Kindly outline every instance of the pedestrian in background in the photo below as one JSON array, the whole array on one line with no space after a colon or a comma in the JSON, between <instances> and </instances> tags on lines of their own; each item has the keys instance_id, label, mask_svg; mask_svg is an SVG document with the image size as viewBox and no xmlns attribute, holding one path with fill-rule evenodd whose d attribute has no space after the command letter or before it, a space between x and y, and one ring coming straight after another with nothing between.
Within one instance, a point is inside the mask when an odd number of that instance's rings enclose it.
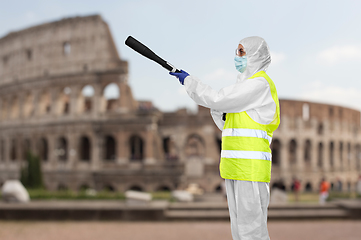
<instances>
[{"instance_id":1,"label":"pedestrian in background","mask_svg":"<svg viewBox=\"0 0 361 240\"><path fill-rule=\"evenodd\" d=\"M328 190L329 192L330 184L324 179L326 178L322 178L321 185L320 183L320 188L319 203L322 205L324 205L326 200L327 199L329 195Z\"/></svg>"},{"instance_id":2,"label":"pedestrian in background","mask_svg":"<svg viewBox=\"0 0 361 240\"><path fill-rule=\"evenodd\" d=\"M298 202L299 200L299 193L301 185L299 180L298 179L294 177L293 180L293 190L295 197L295 202Z\"/></svg>"}]
</instances>

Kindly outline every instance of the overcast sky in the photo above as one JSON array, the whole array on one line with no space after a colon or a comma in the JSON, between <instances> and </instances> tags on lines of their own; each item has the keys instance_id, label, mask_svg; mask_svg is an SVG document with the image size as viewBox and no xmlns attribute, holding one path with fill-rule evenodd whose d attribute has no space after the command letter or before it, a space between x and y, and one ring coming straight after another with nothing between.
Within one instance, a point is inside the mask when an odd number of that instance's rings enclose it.
<instances>
[{"instance_id":1,"label":"overcast sky","mask_svg":"<svg viewBox=\"0 0 361 240\"><path fill-rule=\"evenodd\" d=\"M195 110L196 106L186 93L175 77L169 75L168 71L130 49L123 43L130 34L145 44L162 57L177 67L183 69L218 90L235 82L237 73L234 64L234 51L241 39L250 36L259 36L265 39L271 49L272 61L267 73L275 83L280 98L299 99L336 104L361 110L361 78L359 71L361 64L361 1L352 0L334 1L322 1L306 0L300 1L214 0L192 0L174 1L154 0L80 1L60 0L6 1L2 0L0 12L0 38L11 31L15 31L45 22L58 20L64 17L83 16L94 14L100 14L110 27L120 55L122 59L129 61L130 71L129 82L136 100L151 100L160 110L171 111L184 107Z\"/></svg>"}]
</instances>

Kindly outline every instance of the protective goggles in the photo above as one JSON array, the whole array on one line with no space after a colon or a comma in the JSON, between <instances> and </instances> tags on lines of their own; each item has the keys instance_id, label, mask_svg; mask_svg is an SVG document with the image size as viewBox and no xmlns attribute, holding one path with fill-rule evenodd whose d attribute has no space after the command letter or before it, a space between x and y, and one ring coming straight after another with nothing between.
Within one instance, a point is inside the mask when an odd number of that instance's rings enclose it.
<instances>
[{"instance_id":1,"label":"protective goggles","mask_svg":"<svg viewBox=\"0 0 361 240\"><path fill-rule=\"evenodd\" d=\"M236 47L235 53L237 56L241 56L245 54L245 51L244 50L240 48L241 49L237 48Z\"/></svg>"}]
</instances>

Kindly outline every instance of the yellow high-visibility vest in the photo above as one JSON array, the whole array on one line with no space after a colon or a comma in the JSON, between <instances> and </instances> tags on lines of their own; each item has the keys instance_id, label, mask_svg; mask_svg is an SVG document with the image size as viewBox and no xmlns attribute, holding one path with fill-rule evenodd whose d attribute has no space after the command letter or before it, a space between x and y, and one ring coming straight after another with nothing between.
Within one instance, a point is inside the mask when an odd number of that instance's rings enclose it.
<instances>
[{"instance_id":1,"label":"yellow high-visibility vest","mask_svg":"<svg viewBox=\"0 0 361 240\"><path fill-rule=\"evenodd\" d=\"M222 146L220 168L221 178L250 181L270 182L271 176L271 172L272 158L270 146L272 139L273 133L278 127L280 123L280 112L278 96L274 83L264 71L260 71L248 79L252 79L258 77L263 77L268 81L273 100L276 104L276 112L272 122L268 124L261 124L254 121L245 111L237 113L227 113L225 122L222 133Z\"/></svg>"}]
</instances>

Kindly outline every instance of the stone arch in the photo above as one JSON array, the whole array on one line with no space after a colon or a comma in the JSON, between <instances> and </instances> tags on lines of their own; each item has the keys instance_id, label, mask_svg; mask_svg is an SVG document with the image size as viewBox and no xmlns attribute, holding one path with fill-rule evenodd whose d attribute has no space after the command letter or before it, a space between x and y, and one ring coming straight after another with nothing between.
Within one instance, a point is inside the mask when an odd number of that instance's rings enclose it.
<instances>
[{"instance_id":1,"label":"stone arch","mask_svg":"<svg viewBox=\"0 0 361 240\"><path fill-rule=\"evenodd\" d=\"M312 187L312 183L311 182L307 182L305 186L305 191L308 192L312 192L313 188Z\"/></svg>"},{"instance_id":2,"label":"stone arch","mask_svg":"<svg viewBox=\"0 0 361 240\"><path fill-rule=\"evenodd\" d=\"M113 82L109 83L104 87L103 93L103 96L105 100L105 111L110 111L108 112L115 111L118 107L119 109L120 88L118 84Z\"/></svg>"},{"instance_id":3,"label":"stone arch","mask_svg":"<svg viewBox=\"0 0 361 240\"><path fill-rule=\"evenodd\" d=\"M106 135L105 138L105 147L104 156L105 160L115 160L117 155L116 150L116 145L117 147L116 140L113 136L109 135Z\"/></svg>"},{"instance_id":4,"label":"stone arch","mask_svg":"<svg viewBox=\"0 0 361 240\"><path fill-rule=\"evenodd\" d=\"M339 144L339 153L340 165L341 171L343 168L343 159L344 161L343 157L343 154L344 146L342 141L340 141Z\"/></svg>"},{"instance_id":5,"label":"stone arch","mask_svg":"<svg viewBox=\"0 0 361 240\"><path fill-rule=\"evenodd\" d=\"M72 90L70 87L66 86L65 87L64 86L58 96L58 114L61 115L69 114L70 112L70 95Z\"/></svg>"},{"instance_id":6,"label":"stone arch","mask_svg":"<svg viewBox=\"0 0 361 240\"><path fill-rule=\"evenodd\" d=\"M26 118L32 117L34 109L33 103L34 97L33 93L29 92L27 93L26 93L24 98L23 105L23 116Z\"/></svg>"},{"instance_id":7,"label":"stone arch","mask_svg":"<svg viewBox=\"0 0 361 240\"><path fill-rule=\"evenodd\" d=\"M81 136L79 140L79 156L80 160L85 161L90 161L91 159L91 144L90 139L86 136Z\"/></svg>"},{"instance_id":8,"label":"stone arch","mask_svg":"<svg viewBox=\"0 0 361 240\"><path fill-rule=\"evenodd\" d=\"M86 84L88 85L83 86L80 92L79 96L81 104L81 112L86 112L84 113L91 112L92 112L94 105L94 95L95 91L94 87L90 84Z\"/></svg>"},{"instance_id":9,"label":"stone arch","mask_svg":"<svg viewBox=\"0 0 361 240\"><path fill-rule=\"evenodd\" d=\"M185 153L187 157L193 157L191 156L199 157L203 157L205 154L205 143L202 137L197 134L192 134L188 136L185 146Z\"/></svg>"},{"instance_id":10,"label":"stone arch","mask_svg":"<svg viewBox=\"0 0 361 240\"><path fill-rule=\"evenodd\" d=\"M279 139L274 139L271 144L272 156L272 165L277 166L281 165L280 164L281 158L281 143Z\"/></svg>"},{"instance_id":11,"label":"stone arch","mask_svg":"<svg viewBox=\"0 0 361 240\"><path fill-rule=\"evenodd\" d=\"M5 161L5 141L2 137L0 140L0 161Z\"/></svg>"},{"instance_id":12,"label":"stone arch","mask_svg":"<svg viewBox=\"0 0 361 240\"><path fill-rule=\"evenodd\" d=\"M143 189L140 185L131 185L128 189L128 190L137 191L141 191L142 193Z\"/></svg>"},{"instance_id":13,"label":"stone arch","mask_svg":"<svg viewBox=\"0 0 361 240\"><path fill-rule=\"evenodd\" d=\"M219 152L221 152L222 148L222 140L220 136L216 135L215 137L216 145L218 148Z\"/></svg>"},{"instance_id":14,"label":"stone arch","mask_svg":"<svg viewBox=\"0 0 361 240\"><path fill-rule=\"evenodd\" d=\"M57 140L57 152L58 160L63 161L67 161L68 159L68 143L66 138L64 137L59 137Z\"/></svg>"},{"instance_id":15,"label":"stone arch","mask_svg":"<svg viewBox=\"0 0 361 240\"><path fill-rule=\"evenodd\" d=\"M322 142L319 142L317 152L318 150L317 159L317 166L320 168L322 168L323 164L324 152L324 146Z\"/></svg>"},{"instance_id":16,"label":"stone arch","mask_svg":"<svg viewBox=\"0 0 361 240\"><path fill-rule=\"evenodd\" d=\"M304 160L306 163L310 163L311 161L311 153L312 147L311 140L307 139L305 142L304 149Z\"/></svg>"},{"instance_id":17,"label":"stone arch","mask_svg":"<svg viewBox=\"0 0 361 240\"><path fill-rule=\"evenodd\" d=\"M168 136L163 138L163 149L166 161L167 160L178 160L178 151L176 145L171 136Z\"/></svg>"},{"instance_id":18,"label":"stone arch","mask_svg":"<svg viewBox=\"0 0 361 240\"><path fill-rule=\"evenodd\" d=\"M296 164L297 158L297 143L295 139L292 139L289 143L289 162L292 166L292 164Z\"/></svg>"},{"instance_id":19,"label":"stone arch","mask_svg":"<svg viewBox=\"0 0 361 240\"><path fill-rule=\"evenodd\" d=\"M357 170L361 170L361 146L360 144L356 144L355 147L355 152L356 168Z\"/></svg>"},{"instance_id":20,"label":"stone arch","mask_svg":"<svg viewBox=\"0 0 361 240\"><path fill-rule=\"evenodd\" d=\"M17 160L17 143L16 139L11 139L10 148L10 160L14 161Z\"/></svg>"},{"instance_id":21,"label":"stone arch","mask_svg":"<svg viewBox=\"0 0 361 240\"><path fill-rule=\"evenodd\" d=\"M167 185L163 185L165 184L158 186L156 190L156 191L169 192L171 191L171 187Z\"/></svg>"},{"instance_id":22,"label":"stone arch","mask_svg":"<svg viewBox=\"0 0 361 240\"><path fill-rule=\"evenodd\" d=\"M133 160L142 160L144 157L144 142L142 138L139 135L135 134L131 136L129 140L130 152L130 159Z\"/></svg>"},{"instance_id":23,"label":"stone arch","mask_svg":"<svg viewBox=\"0 0 361 240\"><path fill-rule=\"evenodd\" d=\"M11 99L10 112L10 119L15 119L19 118L19 111L20 107L19 100L18 96L14 95Z\"/></svg>"},{"instance_id":24,"label":"stone arch","mask_svg":"<svg viewBox=\"0 0 361 240\"><path fill-rule=\"evenodd\" d=\"M45 90L41 92L39 98L39 115L42 115L49 114L51 110L51 98L50 94L48 90Z\"/></svg>"},{"instance_id":25,"label":"stone arch","mask_svg":"<svg viewBox=\"0 0 361 240\"><path fill-rule=\"evenodd\" d=\"M7 119L8 116L7 111L8 100L6 98L2 98L1 100L0 113L0 119L3 120Z\"/></svg>"},{"instance_id":26,"label":"stone arch","mask_svg":"<svg viewBox=\"0 0 361 240\"><path fill-rule=\"evenodd\" d=\"M332 140L329 144L329 152L330 166L333 167L334 167L334 158L335 160L334 155L334 147L335 149L334 144L334 143Z\"/></svg>"},{"instance_id":27,"label":"stone arch","mask_svg":"<svg viewBox=\"0 0 361 240\"><path fill-rule=\"evenodd\" d=\"M67 191L68 190L68 186L67 185L63 183L59 183L57 189L59 191Z\"/></svg>"},{"instance_id":28,"label":"stone arch","mask_svg":"<svg viewBox=\"0 0 361 240\"><path fill-rule=\"evenodd\" d=\"M113 184L109 183L105 184L104 183L103 189L104 191L115 192L116 192L116 189Z\"/></svg>"},{"instance_id":29,"label":"stone arch","mask_svg":"<svg viewBox=\"0 0 361 240\"><path fill-rule=\"evenodd\" d=\"M350 169L351 166L352 155L351 152L351 144L349 141L347 144L347 164Z\"/></svg>"},{"instance_id":30,"label":"stone arch","mask_svg":"<svg viewBox=\"0 0 361 240\"><path fill-rule=\"evenodd\" d=\"M78 189L80 191L84 191L90 188L88 184L86 183L84 183L80 185Z\"/></svg>"},{"instance_id":31,"label":"stone arch","mask_svg":"<svg viewBox=\"0 0 361 240\"><path fill-rule=\"evenodd\" d=\"M319 123L317 127L317 131L318 135L323 135L324 131L324 127L323 123Z\"/></svg>"},{"instance_id":32,"label":"stone arch","mask_svg":"<svg viewBox=\"0 0 361 240\"><path fill-rule=\"evenodd\" d=\"M38 145L37 147L39 155L42 161L47 161L48 159L48 142L46 138L40 138L42 139L38 140Z\"/></svg>"},{"instance_id":33,"label":"stone arch","mask_svg":"<svg viewBox=\"0 0 361 240\"><path fill-rule=\"evenodd\" d=\"M22 146L23 144L22 149L22 159L25 160L27 159L27 155L30 151L31 150L30 139L26 138L27 139L24 139L22 143L23 143Z\"/></svg>"},{"instance_id":34,"label":"stone arch","mask_svg":"<svg viewBox=\"0 0 361 240\"><path fill-rule=\"evenodd\" d=\"M223 188L221 183L220 183L214 187L214 192L218 193L222 193L223 192Z\"/></svg>"}]
</instances>

